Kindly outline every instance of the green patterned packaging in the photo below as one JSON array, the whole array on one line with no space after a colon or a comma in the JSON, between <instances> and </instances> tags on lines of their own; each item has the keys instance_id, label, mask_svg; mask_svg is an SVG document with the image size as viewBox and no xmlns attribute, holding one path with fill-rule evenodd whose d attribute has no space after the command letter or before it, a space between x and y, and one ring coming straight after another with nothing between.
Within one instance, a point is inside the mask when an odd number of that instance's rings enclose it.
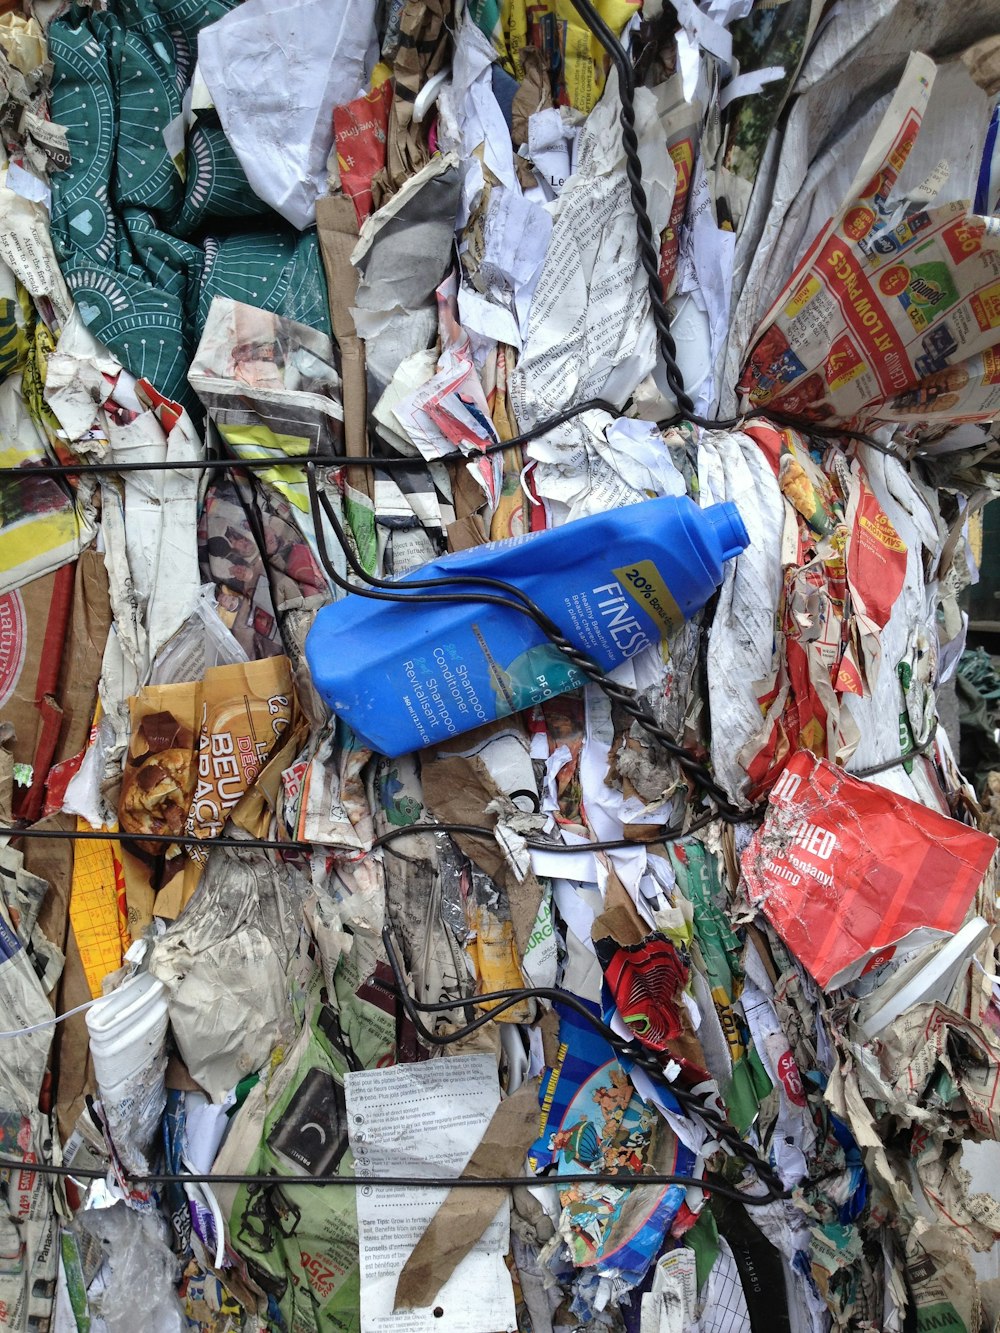
<instances>
[{"instance_id":1,"label":"green patterned packaging","mask_svg":"<svg viewBox=\"0 0 1000 1333\"><path fill-rule=\"evenodd\" d=\"M177 236L188 236L198 231L208 220L236 219L251 216L274 217L267 205L254 194L239 162L220 126L199 119L187 135L185 150L185 187L182 205L170 223L170 228Z\"/></svg>"},{"instance_id":2,"label":"green patterned packaging","mask_svg":"<svg viewBox=\"0 0 1000 1333\"><path fill-rule=\"evenodd\" d=\"M234 154L210 114L188 128L182 177L163 135L180 118L184 91L193 69L198 30L232 9L234 0L182 0L160 5L150 0L112 0L100 14L74 4L48 31L54 71L51 98L52 118L68 126L72 166L53 178L52 235L66 280L87 326L137 378L144 378L200 418L199 406L187 383L187 372L214 296L229 296L330 334L325 278L314 233L300 233L282 223L254 195ZM260 231L240 231L247 219L262 220ZM235 222L232 233L218 231L229 219Z\"/></svg>"}]
</instances>

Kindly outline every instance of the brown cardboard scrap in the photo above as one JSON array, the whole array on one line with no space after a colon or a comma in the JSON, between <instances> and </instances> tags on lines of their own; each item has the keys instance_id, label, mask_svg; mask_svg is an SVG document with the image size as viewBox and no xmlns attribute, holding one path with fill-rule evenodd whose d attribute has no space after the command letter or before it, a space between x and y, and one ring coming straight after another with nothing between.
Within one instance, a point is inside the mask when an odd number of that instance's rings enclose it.
<instances>
[{"instance_id":1,"label":"brown cardboard scrap","mask_svg":"<svg viewBox=\"0 0 1000 1333\"><path fill-rule=\"evenodd\" d=\"M393 66L395 89L387 136L387 166L372 180L374 203L378 208L413 174L429 160L426 127L412 120L413 102L422 85L445 65L450 36L447 25L451 7L447 0L406 0L400 20L400 39Z\"/></svg>"},{"instance_id":2,"label":"brown cardboard scrap","mask_svg":"<svg viewBox=\"0 0 1000 1333\"><path fill-rule=\"evenodd\" d=\"M470 474L467 468L460 468L452 471L452 487L455 510L458 521L485 511L485 499L483 490Z\"/></svg>"},{"instance_id":3,"label":"brown cardboard scrap","mask_svg":"<svg viewBox=\"0 0 1000 1333\"><path fill-rule=\"evenodd\" d=\"M478 1189L452 1188L403 1267L397 1283L395 1310L426 1307L432 1304L435 1296L463 1259L476 1245L502 1205L507 1193L505 1189L498 1187ZM538 1102L539 1081L537 1077L522 1085L497 1108L481 1141L461 1174L464 1180L521 1175L528 1149L537 1135L539 1115Z\"/></svg>"},{"instance_id":4,"label":"brown cardboard scrap","mask_svg":"<svg viewBox=\"0 0 1000 1333\"><path fill-rule=\"evenodd\" d=\"M960 58L976 84L992 97L1000 90L1000 35L992 35L977 42L962 52Z\"/></svg>"},{"instance_id":5,"label":"brown cardboard scrap","mask_svg":"<svg viewBox=\"0 0 1000 1333\"><path fill-rule=\"evenodd\" d=\"M494 801L506 801L480 756L440 755L424 763L422 770L423 791L427 809L442 822L492 827L496 820L486 809ZM497 843L486 838L456 834L455 839L464 854L506 891L518 955L522 957L536 919L542 896L540 884L530 869L519 881Z\"/></svg>"},{"instance_id":6,"label":"brown cardboard scrap","mask_svg":"<svg viewBox=\"0 0 1000 1333\"><path fill-rule=\"evenodd\" d=\"M555 1067L558 1062L560 1045L560 1022L558 1013L553 1009L548 1009L543 1015L538 1025L542 1036L544 1060L550 1068Z\"/></svg>"},{"instance_id":7,"label":"brown cardboard scrap","mask_svg":"<svg viewBox=\"0 0 1000 1333\"><path fill-rule=\"evenodd\" d=\"M494 1025L489 1025L462 1036L444 1048L444 1058L462 1055L486 1053L493 1056L499 1064L502 1054L502 1049L500 1037L500 1029ZM459 1030L454 1024L440 1023L435 1030L441 1035L447 1035Z\"/></svg>"},{"instance_id":8,"label":"brown cardboard scrap","mask_svg":"<svg viewBox=\"0 0 1000 1333\"><path fill-rule=\"evenodd\" d=\"M514 931L514 941L520 956L523 956L535 924L542 901L542 887L530 869L519 883L512 873L508 878L508 898Z\"/></svg>"},{"instance_id":9,"label":"brown cardboard scrap","mask_svg":"<svg viewBox=\"0 0 1000 1333\"><path fill-rule=\"evenodd\" d=\"M63 715L63 724L54 758L57 763L77 755L84 749L91 728L104 652L112 620L108 588L108 577L104 556L90 547L81 553L76 565L71 604L63 654L63 668L60 678L58 696Z\"/></svg>"},{"instance_id":10,"label":"brown cardboard scrap","mask_svg":"<svg viewBox=\"0 0 1000 1333\"><path fill-rule=\"evenodd\" d=\"M14 728L13 762L30 766L28 781L14 786L11 814L31 822L42 814L46 780L51 766L82 751L91 725L104 648L111 621L104 557L87 549L78 560L0 597L0 699L4 720Z\"/></svg>"},{"instance_id":11,"label":"brown cardboard scrap","mask_svg":"<svg viewBox=\"0 0 1000 1333\"><path fill-rule=\"evenodd\" d=\"M358 223L353 203L346 195L321 197L316 203L317 231L326 276L332 327L340 350L344 420L345 453L353 457L368 456L365 357L363 341L358 337L351 309L354 304L358 281L358 273L349 260L358 238ZM366 468L351 468L346 475L348 484L372 497L373 485L370 471Z\"/></svg>"},{"instance_id":12,"label":"brown cardboard scrap","mask_svg":"<svg viewBox=\"0 0 1000 1333\"><path fill-rule=\"evenodd\" d=\"M641 944L648 934L648 929L640 917L620 880L613 870L609 872L605 898L605 911L594 920L591 930L591 938L595 940L610 936L620 945L628 947Z\"/></svg>"},{"instance_id":13,"label":"brown cardboard scrap","mask_svg":"<svg viewBox=\"0 0 1000 1333\"><path fill-rule=\"evenodd\" d=\"M26 869L49 882L50 888L39 914L38 923L44 934L65 953L65 966L52 999L57 1012L65 1012L92 998L69 914L73 861L73 843L62 839L32 839L24 839L23 846ZM53 1105L61 1134L65 1137L72 1129L84 1105L84 1096L95 1088L85 1015L80 1013L60 1023L54 1031L50 1060L54 1086ZM54 815L38 821L34 827L45 830L73 831L77 823L72 816Z\"/></svg>"},{"instance_id":14,"label":"brown cardboard scrap","mask_svg":"<svg viewBox=\"0 0 1000 1333\"><path fill-rule=\"evenodd\" d=\"M61 1135L68 1136L84 1109L86 1096L96 1091L96 1082L89 1047L89 1037L85 1013L79 1013L60 1024L53 1040L52 1064L54 1084L53 1106ZM56 1008L63 1013L89 1001L92 997L75 934L71 927L68 931L65 947L65 964L57 994Z\"/></svg>"},{"instance_id":15,"label":"brown cardboard scrap","mask_svg":"<svg viewBox=\"0 0 1000 1333\"><path fill-rule=\"evenodd\" d=\"M5 721L0 724L0 822L8 826L12 823L13 777L15 732L13 726Z\"/></svg>"},{"instance_id":16,"label":"brown cardboard scrap","mask_svg":"<svg viewBox=\"0 0 1000 1333\"><path fill-rule=\"evenodd\" d=\"M495 820L484 812L487 806L500 795L486 765L479 756L454 756L438 757L423 763L421 773L424 797L427 808L436 818L444 822L492 827ZM499 884L505 881L506 862L497 843L487 838L456 834L455 839L464 854Z\"/></svg>"},{"instance_id":17,"label":"brown cardboard scrap","mask_svg":"<svg viewBox=\"0 0 1000 1333\"><path fill-rule=\"evenodd\" d=\"M180 1056L176 1052L169 1055L165 1077L165 1084L170 1089L185 1091L203 1092L201 1085L193 1078Z\"/></svg>"},{"instance_id":18,"label":"brown cardboard scrap","mask_svg":"<svg viewBox=\"0 0 1000 1333\"><path fill-rule=\"evenodd\" d=\"M513 98L511 138L516 148L527 142L529 117L539 111L553 106L549 73L545 65L541 51L533 47L527 47L520 52L524 76Z\"/></svg>"},{"instance_id":19,"label":"brown cardboard scrap","mask_svg":"<svg viewBox=\"0 0 1000 1333\"><path fill-rule=\"evenodd\" d=\"M463 550L482 545L487 542L487 537L482 519L478 514L470 514L450 524L447 530L447 540L448 550L452 552Z\"/></svg>"}]
</instances>

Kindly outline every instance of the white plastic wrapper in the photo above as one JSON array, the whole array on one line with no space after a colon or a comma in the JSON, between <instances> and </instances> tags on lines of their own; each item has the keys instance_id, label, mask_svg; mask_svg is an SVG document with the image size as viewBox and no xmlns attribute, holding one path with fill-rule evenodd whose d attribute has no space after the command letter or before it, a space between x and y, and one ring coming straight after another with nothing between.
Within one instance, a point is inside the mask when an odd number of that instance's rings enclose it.
<instances>
[{"instance_id":1,"label":"white plastic wrapper","mask_svg":"<svg viewBox=\"0 0 1000 1333\"><path fill-rule=\"evenodd\" d=\"M111 1207L93 1208L81 1214L81 1225L100 1245L105 1260L88 1293L97 1326L111 1333L122 1333L140 1326L148 1333L182 1333L186 1323L181 1305L174 1290L178 1267L177 1260L163 1240L154 1219L131 1212L122 1202Z\"/></svg>"},{"instance_id":2,"label":"white plastic wrapper","mask_svg":"<svg viewBox=\"0 0 1000 1333\"><path fill-rule=\"evenodd\" d=\"M373 0L250 0L199 34L199 67L227 136L256 194L300 230L315 222L315 199L326 191L327 162L333 142L332 107L348 102L363 90L377 54Z\"/></svg>"},{"instance_id":3,"label":"white plastic wrapper","mask_svg":"<svg viewBox=\"0 0 1000 1333\"><path fill-rule=\"evenodd\" d=\"M239 859L218 857L211 860L199 890L188 907L153 947L150 969L168 988L170 1020L178 1048L193 1077L216 1104L222 1103L232 1086L265 1063L276 1045L294 1036L285 973L297 939L288 899L272 866L247 854Z\"/></svg>"}]
</instances>

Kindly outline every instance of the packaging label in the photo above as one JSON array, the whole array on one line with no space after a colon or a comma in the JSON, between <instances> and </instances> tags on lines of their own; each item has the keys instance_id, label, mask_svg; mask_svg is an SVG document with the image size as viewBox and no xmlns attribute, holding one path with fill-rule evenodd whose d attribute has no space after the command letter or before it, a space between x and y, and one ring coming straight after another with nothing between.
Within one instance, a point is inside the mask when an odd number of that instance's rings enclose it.
<instances>
[{"instance_id":1,"label":"packaging label","mask_svg":"<svg viewBox=\"0 0 1000 1333\"><path fill-rule=\"evenodd\" d=\"M767 816L741 858L749 896L822 987L837 988L890 958L901 941L920 929L950 934L958 930L998 845L984 833L889 791L852 777L828 762L801 750L792 758L771 793Z\"/></svg>"},{"instance_id":2,"label":"packaging label","mask_svg":"<svg viewBox=\"0 0 1000 1333\"><path fill-rule=\"evenodd\" d=\"M659 626L664 636L679 626L683 620L681 611L654 563L650 560L642 560L612 571L624 592Z\"/></svg>"}]
</instances>

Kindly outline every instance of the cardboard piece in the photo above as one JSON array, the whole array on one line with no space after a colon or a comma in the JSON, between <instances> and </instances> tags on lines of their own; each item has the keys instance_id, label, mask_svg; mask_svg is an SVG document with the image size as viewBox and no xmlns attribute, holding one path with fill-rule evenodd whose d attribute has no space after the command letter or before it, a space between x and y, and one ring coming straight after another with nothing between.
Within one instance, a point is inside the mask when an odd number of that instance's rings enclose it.
<instances>
[{"instance_id":1,"label":"cardboard piece","mask_svg":"<svg viewBox=\"0 0 1000 1333\"><path fill-rule=\"evenodd\" d=\"M354 304L359 274L350 261L350 256L358 240L359 228L353 200L344 195L330 195L316 201L317 231L327 283L331 320L341 359L345 452L352 457L368 456L365 358L364 345L357 334L351 309ZM373 497L372 473L366 467L347 471L347 484Z\"/></svg>"},{"instance_id":2,"label":"cardboard piece","mask_svg":"<svg viewBox=\"0 0 1000 1333\"><path fill-rule=\"evenodd\" d=\"M75 565L66 565L55 572L36 579L0 597L0 708L15 730L14 762L31 768L24 781L15 777L13 808L15 818L32 821L40 816L44 799L44 781L58 748L64 713L58 701L58 685L73 594Z\"/></svg>"},{"instance_id":3,"label":"cardboard piece","mask_svg":"<svg viewBox=\"0 0 1000 1333\"><path fill-rule=\"evenodd\" d=\"M405 1264L397 1283L395 1302L396 1310L431 1306L438 1292L466 1255L474 1248L504 1202L507 1191L500 1187L478 1189L452 1188ZM497 1108L481 1141L461 1174L461 1179L515 1176L522 1173L527 1152L537 1133L539 1079L535 1078L523 1084Z\"/></svg>"},{"instance_id":4,"label":"cardboard piece","mask_svg":"<svg viewBox=\"0 0 1000 1333\"><path fill-rule=\"evenodd\" d=\"M74 849L70 840L24 839L22 847L26 869L49 882L50 888L39 914L38 923L45 936L65 953L65 966L52 999L56 1012L65 1012L92 998L69 915ZM85 1097L96 1089L85 1016L82 1012L58 1024L54 1030L50 1058L53 1085L52 1102L60 1133L65 1138L71 1131L84 1107ZM53 815L37 822L36 828L71 831L77 826L73 816Z\"/></svg>"}]
</instances>

